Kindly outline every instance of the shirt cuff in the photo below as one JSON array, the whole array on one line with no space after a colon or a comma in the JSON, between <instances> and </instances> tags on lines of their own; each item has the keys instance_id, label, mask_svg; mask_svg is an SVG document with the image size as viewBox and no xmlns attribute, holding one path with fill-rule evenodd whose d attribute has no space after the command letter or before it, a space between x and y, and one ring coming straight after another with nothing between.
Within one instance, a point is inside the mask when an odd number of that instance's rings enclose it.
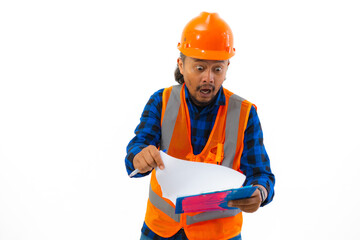
<instances>
[{"instance_id":1,"label":"shirt cuff","mask_svg":"<svg viewBox=\"0 0 360 240\"><path fill-rule=\"evenodd\" d=\"M133 166L133 161L134 157L146 147L148 146L143 144L134 147L129 151L126 157L126 169L129 176L135 169L134 164ZM143 177L149 175L150 171L146 173L139 173L133 176L133 178Z\"/></svg>"},{"instance_id":2,"label":"shirt cuff","mask_svg":"<svg viewBox=\"0 0 360 240\"><path fill-rule=\"evenodd\" d=\"M266 189L267 193L267 197L263 203L262 202L261 207L262 207L266 205L271 202L271 201L273 197L273 192L267 180L262 179L258 179L256 180L250 181L243 185L245 186L249 186L260 185L264 187Z\"/></svg>"}]
</instances>

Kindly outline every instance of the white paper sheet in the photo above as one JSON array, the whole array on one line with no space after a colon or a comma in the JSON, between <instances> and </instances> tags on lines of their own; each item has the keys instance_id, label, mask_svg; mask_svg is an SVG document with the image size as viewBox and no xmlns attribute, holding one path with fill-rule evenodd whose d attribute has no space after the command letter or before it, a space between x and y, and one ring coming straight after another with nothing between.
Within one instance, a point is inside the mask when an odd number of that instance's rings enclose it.
<instances>
[{"instance_id":1,"label":"white paper sheet","mask_svg":"<svg viewBox=\"0 0 360 240\"><path fill-rule=\"evenodd\" d=\"M164 163L166 169L162 170L156 167L156 175L158 182L162 189L163 197L167 198L176 204L176 198L191 195L224 190L241 187L246 178L243 174L230 168L219 165L187 161L174 158L161 151L160 150L160 155Z\"/></svg>"}]
</instances>

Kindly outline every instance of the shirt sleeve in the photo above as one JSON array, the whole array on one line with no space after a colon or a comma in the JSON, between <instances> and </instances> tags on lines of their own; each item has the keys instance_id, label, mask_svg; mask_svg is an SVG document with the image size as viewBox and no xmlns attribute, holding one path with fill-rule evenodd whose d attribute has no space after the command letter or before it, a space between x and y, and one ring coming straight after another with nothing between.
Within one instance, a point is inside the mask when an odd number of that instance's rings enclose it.
<instances>
[{"instance_id":1,"label":"shirt sleeve","mask_svg":"<svg viewBox=\"0 0 360 240\"><path fill-rule=\"evenodd\" d=\"M160 143L161 133L161 126L160 124L161 120L162 100L163 88L153 94L150 98L145 107L143 111L141 116L139 125L135 128L135 136L129 143L127 147L127 154L125 158L125 162L127 173L130 174L134 169L133 160L136 154L137 154L144 148L150 145L155 145L153 146L159 147ZM147 175L151 172L143 173L139 173L133 177L142 177Z\"/></svg>"},{"instance_id":2,"label":"shirt sleeve","mask_svg":"<svg viewBox=\"0 0 360 240\"><path fill-rule=\"evenodd\" d=\"M270 161L264 146L263 141L263 134L259 118L255 109L253 105L250 111L247 127L245 131L243 152L241 158L240 170L246 175L246 180L243 186L254 185L261 185L265 187L268 193L267 199L263 202L261 206L264 206L272 201L274 194L275 177L271 170L270 165Z\"/></svg>"}]
</instances>

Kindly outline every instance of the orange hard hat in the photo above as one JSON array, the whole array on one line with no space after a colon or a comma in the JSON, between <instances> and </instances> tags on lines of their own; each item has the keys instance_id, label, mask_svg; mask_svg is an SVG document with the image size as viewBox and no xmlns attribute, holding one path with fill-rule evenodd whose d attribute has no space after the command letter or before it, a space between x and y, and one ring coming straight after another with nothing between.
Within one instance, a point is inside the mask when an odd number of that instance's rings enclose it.
<instances>
[{"instance_id":1,"label":"orange hard hat","mask_svg":"<svg viewBox=\"0 0 360 240\"><path fill-rule=\"evenodd\" d=\"M182 33L181 41L178 45L178 49L186 56L200 59L213 60L225 60L231 58L235 53L235 48L233 48L233 34L228 24L222 19L221 19L217 13L212 13L202 12L199 16L191 20L185 27Z\"/></svg>"}]
</instances>

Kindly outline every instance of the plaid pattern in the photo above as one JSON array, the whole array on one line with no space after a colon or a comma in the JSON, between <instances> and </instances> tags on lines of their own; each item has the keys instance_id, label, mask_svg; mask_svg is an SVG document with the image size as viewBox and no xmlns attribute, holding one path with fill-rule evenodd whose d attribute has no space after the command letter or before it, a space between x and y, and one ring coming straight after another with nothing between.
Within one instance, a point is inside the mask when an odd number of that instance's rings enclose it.
<instances>
[{"instance_id":1,"label":"plaid pattern","mask_svg":"<svg viewBox=\"0 0 360 240\"><path fill-rule=\"evenodd\" d=\"M195 105L191 102L187 88L185 88L185 98L188 106L191 124L191 143L193 148L193 152L195 155L200 154L207 142L209 136L211 132L216 119L217 113L220 105L225 105L225 100L226 102L225 96L221 87L216 97L215 102L201 109Z\"/></svg>"},{"instance_id":2,"label":"plaid pattern","mask_svg":"<svg viewBox=\"0 0 360 240\"><path fill-rule=\"evenodd\" d=\"M266 152L263 142L263 135L260 122L256 111L253 106L250 111L248 122L245 132L244 141L244 147L241 159L240 169L246 176L246 181L243 186L259 184L265 187L268 192L268 196L262 205L263 206L271 202L274 196L274 190L275 178L271 171L269 158ZM161 131L160 123L161 119L162 99L163 88L153 94L146 105L140 119L140 123L135 130L135 136L130 142L127 147L127 155L125 159L125 163L128 175L134 170L133 161L134 156L147 146L152 145L158 147L160 143ZM185 96L188 106L191 122L191 138L194 154L200 153L205 145L215 121L219 106L225 104L225 96L221 87L215 101L210 105L200 109L191 102L187 88L185 86ZM166 239L173 240L176 236L169 238L162 238L151 231L144 222L142 231L145 235L155 239L161 240ZM142 174L140 173L134 177L142 177L148 175L149 173ZM240 235L233 239L241 239Z\"/></svg>"}]
</instances>

